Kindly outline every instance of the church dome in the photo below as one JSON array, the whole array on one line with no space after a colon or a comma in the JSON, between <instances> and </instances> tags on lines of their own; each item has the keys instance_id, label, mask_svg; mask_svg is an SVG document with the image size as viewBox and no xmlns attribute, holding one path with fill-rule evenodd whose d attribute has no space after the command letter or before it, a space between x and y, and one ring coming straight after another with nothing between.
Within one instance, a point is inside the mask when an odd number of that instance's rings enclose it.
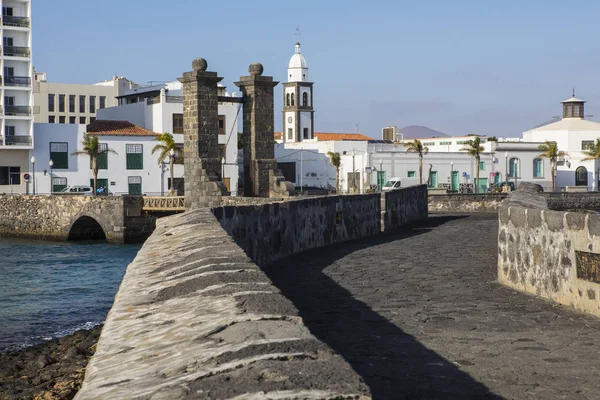
<instances>
[{"instance_id":1,"label":"church dome","mask_svg":"<svg viewBox=\"0 0 600 400\"><path fill-rule=\"evenodd\" d=\"M301 55L300 43L298 42L295 46L295 54L291 57L288 68L302 68L306 69L307 67L306 61L302 54Z\"/></svg>"}]
</instances>

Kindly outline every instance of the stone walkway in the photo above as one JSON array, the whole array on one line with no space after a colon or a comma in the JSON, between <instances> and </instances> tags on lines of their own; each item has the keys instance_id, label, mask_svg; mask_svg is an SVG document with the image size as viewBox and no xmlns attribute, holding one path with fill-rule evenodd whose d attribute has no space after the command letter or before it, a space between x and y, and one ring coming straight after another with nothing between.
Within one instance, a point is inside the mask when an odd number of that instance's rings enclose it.
<instances>
[{"instance_id":1,"label":"stone walkway","mask_svg":"<svg viewBox=\"0 0 600 400\"><path fill-rule=\"evenodd\" d=\"M469 216L432 215L427 225L402 234L391 234L311 251L276 263L266 268L269 277L298 308L311 331L345 358L370 386L375 399L462 399L466 398L551 399L600 399L600 320L504 287L496 282L497 223L495 214L476 214Z\"/></svg>"}]
</instances>

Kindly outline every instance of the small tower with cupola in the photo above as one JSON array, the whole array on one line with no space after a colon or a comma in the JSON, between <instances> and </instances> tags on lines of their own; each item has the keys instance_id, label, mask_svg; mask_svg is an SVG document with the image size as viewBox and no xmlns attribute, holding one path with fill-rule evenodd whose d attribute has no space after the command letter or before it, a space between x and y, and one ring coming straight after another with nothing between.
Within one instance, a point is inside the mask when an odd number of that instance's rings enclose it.
<instances>
[{"instance_id":1,"label":"small tower with cupola","mask_svg":"<svg viewBox=\"0 0 600 400\"><path fill-rule=\"evenodd\" d=\"M295 54L291 57L288 68L288 82L283 84L283 136L284 142L291 143L295 143L314 138L314 120L313 97L313 83L308 81L308 70L306 61L301 52L301 47L300 43L296 43L295 48Z\"/></svg>"},{"instance_id":2,"label":"small tower with cupola","mask_svg":"<svg viewBox=\"0 0 600 400\"><path fill-rule=\"evenodd\" d=\"M573 118L584 119L584 105L586 101L575 97L575 90L573 90L572 97L566 100L562 101L563 107L563 118Z\"/></svg>"}]
</instances>

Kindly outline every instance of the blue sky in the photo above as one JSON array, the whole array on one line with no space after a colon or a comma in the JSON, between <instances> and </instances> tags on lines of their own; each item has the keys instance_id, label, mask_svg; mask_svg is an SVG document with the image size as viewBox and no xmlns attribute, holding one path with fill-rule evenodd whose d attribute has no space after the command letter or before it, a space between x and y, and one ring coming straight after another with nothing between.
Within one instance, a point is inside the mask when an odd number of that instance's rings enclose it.
<instances>
[{"instance_id":1,"label":"blue sky","mask_svg":"<svg viewBox=\"0 0 600 400\"><path fill-rule=\"evenodd\" d=\"M301 41L311 80L315 82L315 127L318 132L353 132L357 123L360 132L378 138L384 125L425 125L451 135L474 133L502 136L514 136L560 113L560 102L569 96L574 85L577 96L588 100L586 113L600 115L600 30L597 17L600 13L600 1L514 0L491 1L485 0L360 1L350 0L261 1L137 0L33 0L34 64L38 71L47 71L49 81L68 83L94 83L118 74L140 83L173 80L191 68L191 60L196 57L206 57L210 70L218 72L229 91L238 89L232 85L254 60L264 64L265 73L280 81L285 80L287 65L297 40ZM276 130L281 128L281 84L276 89Z\"/></svg>"}]
</instances>

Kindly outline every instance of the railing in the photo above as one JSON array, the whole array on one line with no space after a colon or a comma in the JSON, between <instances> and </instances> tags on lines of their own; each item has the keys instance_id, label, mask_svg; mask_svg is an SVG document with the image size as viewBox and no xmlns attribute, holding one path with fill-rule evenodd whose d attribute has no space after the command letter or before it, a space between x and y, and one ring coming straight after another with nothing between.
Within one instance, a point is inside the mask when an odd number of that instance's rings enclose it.
<instances>
[{"instance_id":1,"label":"railing","mask_svg":"<svg viewBox=\"0 0 600 400\"><path fill-rule=\"evenodd\" d=\"M5 111L4 115L7 116L31 116L32 112L32 107L28 106L13 106L7 105L9 106L5 106Z\"/></svg>"},{"instance_id":2,"label":"railing","mask_svg":"<svg viewBox=\"0 0 600 400\"><path fill-rule=\"evenodd\" d=\"M4 79L4 86L30 86L31 84L31 78L29 77L15 76L5 76Z\"/></svg>"},{"instance_id":3,"label":"railing","mask_svg":"<svg viewBox=\"0 0 600 400\"><path fill-rule=\"evenodd\" d=\"M31 50L29 47L9 46L4 46L3 48L3 52L4 56L26 57L30 57L31 55Z\"/></svg>"},{"instance_id":4,"label":"railing","mask_svg":"<svg viewBox=\"0 0 600 400\"><path fill-rule=\"evenodd\" d=\"M160 103L160 97L152 97L150 98L146 98L146 101L147 105L157 104Z\"/></svg>"},{"instance_id":5,"label":"railing","mask_svg":"<svg viewBox=\"0 0 600 400\"><path fill-rule=\"evenodd\" d=\"M9 146L16 146L29 145L29 147L32 143L32 139L31 136L19 136L7 135L5 139L6 141L6 145Z\"/></svg>"},{"instance_id":6,"label":"railing","mask_svg":"<svg viewBox=\"0 0 600 400\"><path fill-rule=\"evenodd\" d=\"M155 197L143 196L143 211L185 211L184 200L184 196L173 196Z\"/></svg>"},{"instance_id":7,"label":"railing","mask_svg":"<svg viewBox=\"0 0 600 400\"><path fill-rule=\"evenodd\" d=\"M3 25L5 26L20 27L30 27L30 20L28 17L14 16L3 15Z\"/></svg>"},{"instance_id":8,"label":"railing","mask_svg":"<svg viewBox=\"0 0 600 400\"><path fill-rule=\"evenodd\" d=\"M169 103L183 103L183 96L166 96L166 102Z\"/></svg>"}]
</instances>

